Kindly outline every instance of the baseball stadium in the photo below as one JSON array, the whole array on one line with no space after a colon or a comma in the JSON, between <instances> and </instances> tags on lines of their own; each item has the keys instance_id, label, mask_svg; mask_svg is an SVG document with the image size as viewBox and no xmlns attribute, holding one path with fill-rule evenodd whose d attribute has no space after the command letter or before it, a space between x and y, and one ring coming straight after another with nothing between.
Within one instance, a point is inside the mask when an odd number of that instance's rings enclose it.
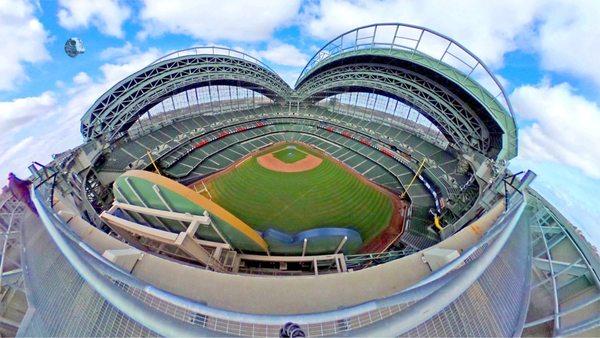
<instances>
[{"instance_id":1,"label":"baseball stadium","mask_svg":"<svg viewBox=\"0 0 600 338\"><path fill-rule=\"evenodd\" d=\"M314 54L292 87L265 63L243 52L221 47L197 47L170 53L121 80L98 98L80 118L84 144L56 155L51 163L32 163L28 181L12 177L0 200L0 223L7 234L18 228L20 236L4 244L2 276L3 290L12 290L12 301L4 304L3 327L17 336L487 336L600 336L600 258L580 232L529 185L537 175L531 171L511 172L507 167L517 155L518 129L510 102L500 81L477 56L450 37L426 28L406 24L386 23L356 28L334 38Z\"/></svg>"}]
</instances>

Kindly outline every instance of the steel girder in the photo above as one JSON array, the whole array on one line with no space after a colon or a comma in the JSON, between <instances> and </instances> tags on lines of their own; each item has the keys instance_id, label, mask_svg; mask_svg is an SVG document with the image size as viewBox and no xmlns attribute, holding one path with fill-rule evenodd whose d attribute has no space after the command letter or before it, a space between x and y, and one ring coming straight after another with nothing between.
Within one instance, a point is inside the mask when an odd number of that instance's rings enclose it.
<instances>
[{"instance_id":1,"label":"steel girder","mask_svg":"<svg viewBox=\"0 0 600 338\"><path fill-rule=\"evenodd\" d=\"M313 102L328 96L351 90L378 92L396 98L413 107L426 116L440 129L449 140L465 149L471 148L488 156L491 146L501 142L492 135L485 124L469 106L454 94L442 86L422 75L407 69L386 65L358 63L331 68L315 75L304 81L297 90L298 97L302 100Z\"/></svg>"},{"instance_id":2,"label":"steel girder","mask_svg":"<svg viewBox=\"0 0 600 338\"><path fill-rule=\"evenodd\" d=\"M600 326L598 304L600 300L600 281L599 277L600 265L597 259L593 246L586 241L575 227L539 194L530 188L527 193L528 209L524 221L531 229L532 263L532 272L536 279L531 289L531 295L548 295L544 297L532 297L529 307L533 314L525 325L526 329L531 328L531 332L544 332L555 336L580 335ZM541 312L546 316L540 316Z\"/></svg>"},{"instance_id":3,"label":"steel girder","mask_svg":"<svg viewBox=\"0 0 600 338\"><path fill-rule=\"evenodd\" d=\"M290 87L277 75L263 66L249 61L230 56L220 55L194 55L167 60L147 67L126 78L113 87L94 103L81 120L81 132L86 139L96 138L102 135L106 136L110 139L116 134L126 129L153 105L164 98L190 88L219 84L233 84L242 87L252 89L276 101L282 101L289 97L292 91Z\"/></svg>"}]
</instances>

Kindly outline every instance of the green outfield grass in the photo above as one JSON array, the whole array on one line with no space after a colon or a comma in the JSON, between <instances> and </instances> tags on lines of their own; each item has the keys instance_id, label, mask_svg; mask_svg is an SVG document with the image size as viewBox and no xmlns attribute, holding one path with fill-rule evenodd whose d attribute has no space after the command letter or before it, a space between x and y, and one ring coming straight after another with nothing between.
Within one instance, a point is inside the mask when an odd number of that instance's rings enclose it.
<instances>
[{"instance_id":1,"label":"green outfield grass","mask_svg":"<svg viewBox=\"0 0 600 338\"><path fill-rule=\"evenodd\" d=\"M356 229L361 235L364 243L368 242L389 225L393 211L393 204L389 196L360 180L344 168L313 150L299 145L294 145L298 150L285 148L290 145L283 145L278 148L269 150L278 158L287 162L293 157L305 157L309 153L323 158L323 162L317 167L309 171L293 173L275 172L262 167L254 157L246 161L232 171L210 180L207 185L213 200L256 229L262 231L273 228L293 234L305 230L321 227L342 227ZM290 151L294 154L288 157Z\"/></svg>"},{"instance_id":2,"label":"green outfield grass","mask_svg":"<svg viewBox=\"0 0 600 338\"><path fill-rule=\"evenodd\" d=\"M307 153L300 151L297 146L293 146L285 147L284 149L277 151L273 153L273 156L283 162L288 163L293 163L300 160L305 158L307 155Z\"/></svg>"}]
</instances>

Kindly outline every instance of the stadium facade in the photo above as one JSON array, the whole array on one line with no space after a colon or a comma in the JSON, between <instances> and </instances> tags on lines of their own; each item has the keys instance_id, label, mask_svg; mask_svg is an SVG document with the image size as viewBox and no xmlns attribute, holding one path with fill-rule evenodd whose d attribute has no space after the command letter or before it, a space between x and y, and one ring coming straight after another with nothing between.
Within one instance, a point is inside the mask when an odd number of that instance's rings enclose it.
<instances>
[{"instance_id":1,"label":"stadium facade","mask_svg":"<svg viewBox=\"0 0 600 338\"><path fill-rule=\"evenodd\" d=\"M478 57L450 38L422 27L400 24L379 24L354 29L332 40L313 56L292 88L268 66L244 53L220 47L195 48L171 53L117 83L92 105L80 121L85 144L57 155L50 164L33 163L29 195L35 208L27 208L28 194L16 180L0 196L0 220L4 233L1 279L3 294L1 330L23 336L328 336L468 336L600 336L600 257L576 228L530 187L534 172L510 173L506 167L517 154L517 128L512 107L500 82ZM320 155L403 200L408 207L401 210L402 230L373 252L348 249L366 238L363 233L345 227L296 234L296 238L254 230L240 213L234 216L214 202L203 180L235 167L269 146L291 143L305 145L307 154ZM364 208L352 215L368 221L379 216ZM327 252L310 251L316 243ZM322 209L335 208L335 203L323 203ZM286 245L297 246L286 254Z\"/></svg>"}]
</instances>

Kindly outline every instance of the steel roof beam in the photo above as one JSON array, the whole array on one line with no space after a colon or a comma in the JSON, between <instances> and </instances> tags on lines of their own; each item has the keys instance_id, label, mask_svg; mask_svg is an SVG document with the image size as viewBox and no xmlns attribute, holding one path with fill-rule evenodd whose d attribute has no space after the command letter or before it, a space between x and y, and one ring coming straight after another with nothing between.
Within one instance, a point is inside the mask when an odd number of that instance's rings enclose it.
<instances>
[{"instance_id":1,"label":"steel roof beam","mask_svg":"<svg viewBox=\"0 0 600 338\"><path fill-rule=\"evenodd\" d=\"M359 91L373 91L396 98L414 108L427 117L440 129L448 139L459 145L464 149L473 149L481 153L487 153L493 143L492 136L483 122L468 105L447 89L421 75L406 69L382 65L368 64L356 64L336 67L315 75L302 84L297 90L298 99L314 102L320 99L350 90Z\"/></svg>"},{"instance_id":2,"label":"steel roof beam","mask_svg":"<svg viewBox=\"0 0 600 338\"><path fill-rule=\"evenodd\" d=\"M180 92L190 88L222 83L251 88L272 99L281 101L285 100L290 96L291 88L278 76L270 70L259 64L230 56L216 55L192 55L167 60L153 64L121 81L95 102L82 119L81 133L88 139L104 135L110 138L122 131L134 122L153 105L166 97Z\"/></svg>"}]
</instances>

